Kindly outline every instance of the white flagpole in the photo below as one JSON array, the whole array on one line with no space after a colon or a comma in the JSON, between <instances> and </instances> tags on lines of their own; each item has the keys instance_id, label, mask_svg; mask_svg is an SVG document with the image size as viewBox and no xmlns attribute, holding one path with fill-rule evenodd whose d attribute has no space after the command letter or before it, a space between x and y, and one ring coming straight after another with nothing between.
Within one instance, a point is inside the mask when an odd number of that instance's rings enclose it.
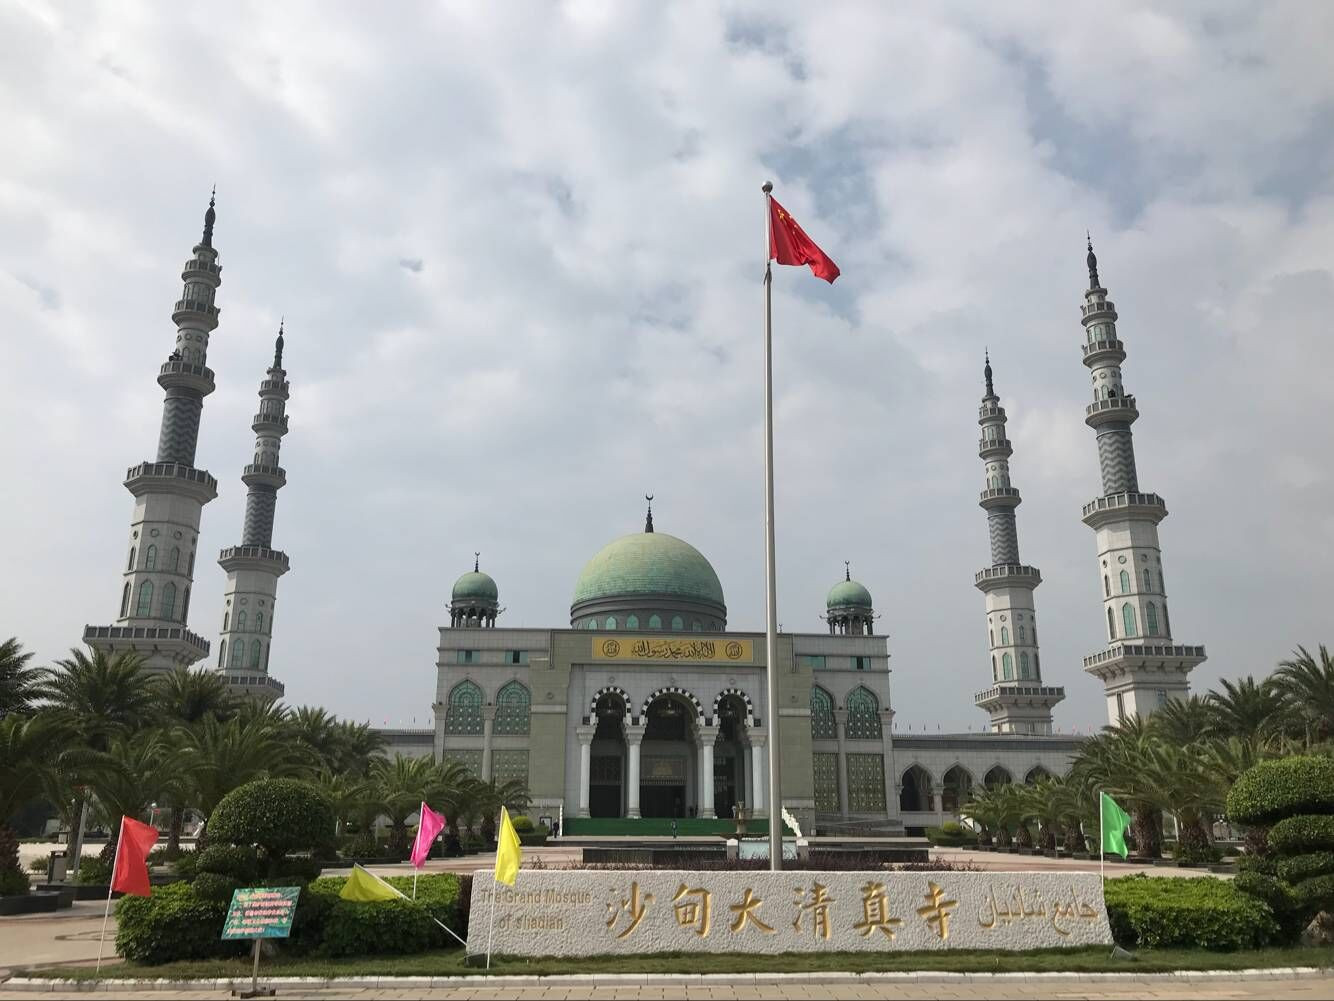
<instances>
[{"instance_id":1,"label":"white flagpole","mask_svg":"<svg viewBox=\"0 0 1334 1001\"><path fill-rule=\"evenodd\" d=\"M1104 827L1104 818L1103 814L1104 808L1103 795L1100 790L1099 805L1099 834L1100 856L1100 877L1105 883L1105 845L1103 833Z\"/></svg>"},{"instance_id":2,"label":"white flagpole","mask_svg":"<svg viewBox=\"0 0 1334 1001\"><path fill-rule=\"evenodd\" d=\"M109 918L109 912L112 895L111 883L113 885L119 855L124 843L124 817L122 816L118 837L117 848L113 858L113 864L112 877L109 881L108 891L104 914L104 920L99 938L99 950L95 972L100 974L100 967L103 956L105 934Z\"/></svg>"},{"instance_id":3,"label":"white flagpole","mask_svg":"<svg viewBox=\"0 0 1334 1001\"><path fill-rule=\"evenodd\" d=\"M766 589L766 673L767 714L769 718L768 756L769 776L769 839L770 871L779 871L783 868L780 775L780 754L776 617L773 440L772 320L771 311L772 274L770 264L771 199L772 183L766 181L762 187L765 197L764 350L765 371Z\"/></svg>"},{"instance_id":4,"label":"white flagpole","mask_svg":"<svg viewBox=\"0 0 1334 1001\"><path fill-rule=\"evenodd\" d=\"M360 869L372 878L385 886L400 897L404 899L409 899L402 892L382 878L357 864L353 868ZM445 931L466 948L467 942L446 925L428 912L428 916L443 930Z\"/></svg>"}]
</instances>

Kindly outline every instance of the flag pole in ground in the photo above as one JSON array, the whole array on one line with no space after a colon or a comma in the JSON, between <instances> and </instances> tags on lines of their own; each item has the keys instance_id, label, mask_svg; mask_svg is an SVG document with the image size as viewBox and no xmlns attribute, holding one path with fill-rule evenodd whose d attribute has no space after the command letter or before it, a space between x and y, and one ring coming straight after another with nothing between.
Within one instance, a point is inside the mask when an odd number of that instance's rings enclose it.
<instances>
[{"instance_id":1,"label":"flag pole in ground","mask_svg":"<svg viewBox=\"0 0 1334 1001\"><path fill-rule=\"evenodd\" d=\"M1099 832L1100 854L1100 878L1105 884L1105 839L1103 833L1104 829L1104 804L1101 791L1100 790L1099 804L1100 808L1099 813Z\"/></svg>"},{"instance_id":2,"label":"flag pole in ground","mask_svg":"<svg viewBox=\"0 0 1334 1001\"><path fill-rule=\"evenodd\" d=\"M358 878L358 873L362 874L389 893L401 899L408 900L408 896L382 878L366 869L359 864L354 864L352 876L348 877L349 882ZM443 930L466 948L468 942L432 914L428 910L426 915ZM370 896L346 896L347 885L339 895L344 899L349 899L366 901L389 898L380 893Z\"/></svg>"},{"instance_id":3,"label":"flag pole in ground","mask_svg":"<svg viewBox=\"0 0 1334 1001\"><path fill-rule=\"evenodd\" d=\"M772 313L771 300L772 293L771 246L772 209L771 202L772 182L766 181L762 187L765 199L764 343L765 415L766 639L766 689L769 730L768 745L769 789L769 839L770 871L779 871L783 868L780 778L780 758L776 618L773 439Z\"/></svg>"},{"instance_id":4,"label":"flag pole in ground","mask_svg":"<svg viewBox=\"0 0 1334 1001\"><path fill-rule=\"evenodd\" d=\"M109 912L112 895L112 885L116 881L112 877L109 881L108 891L104 913L104 919L99 940L99 949L95 971L100 974L100 967L103 957L105 934L109 919ZM118 859L125 842L124 831L124 817L122 817L118 838L116 851L113 858L113 876L117 870Z\"/></svg>"}]
</instances>

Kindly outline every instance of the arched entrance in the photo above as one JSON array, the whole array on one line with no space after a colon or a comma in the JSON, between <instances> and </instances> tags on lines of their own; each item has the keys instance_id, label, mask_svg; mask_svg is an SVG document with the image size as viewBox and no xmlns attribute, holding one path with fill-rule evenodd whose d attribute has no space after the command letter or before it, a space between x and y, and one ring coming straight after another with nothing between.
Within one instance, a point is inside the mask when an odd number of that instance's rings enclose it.
<instances>
[{"instance_id":1,"label":"arched entrance","mask_svg":"<svg viewBox=\"0 0 1334 1001\"><path fill-rule=\"evenodd\" d=\"M717 716L718 734L714 750L714 814L721 819L734 817L734 809L743 805L753 807L746 783L746 752L749 742L745 732L749 711L742 698L734 694L726 694L717 701Z\"/></svg>"},{"instance_id":2,"label":"arched entrance","mask_svg":"<svg viewBox=\"0 0 1334 1001\"><path fill-rule=\"evenodd\" d=\"M620 817L625 815L624 777L626 773L626 745L624 732L626 708L624 700L617 693L609 692L598 697L594 707L596 730L592 741L589 777L589 816L594 817Z\"/></svg>"},{"instance_id":3,"label":"arched entrance","mask_svg":"<svg viewBox=\"0 0 1334 1001\"><path fill-rule=\"evenodd\" d=\"M958 815L963 805L971 799L972 795L973 780L971 774L961 765L955 765L946 772L943 779L942 806L943 813Z\"/></svg>"},{"instance_id":4,"label":"arched entrance","mask_svg":"<svg viewBox=\"0 0 1334 1001\"><path fill-rule=\"evenodd\" d=\"M640 812L644 818L686 817L695 815L695 806L690 798L693 787L690 777L697 767L695 749L697 738L696 709L687 699L674 693L662 693L653 698L646 707L640 766Z\"/></svg>"},{"instance_id":5,"label":"arched entrance","mask_svg":"<svg viewBox=\"0 0 1334 1001\"><path fill-rule=\"evenodd\" d=\"M932 810L931 775L920 765L915 764L904 772L901 779L900 800L900 811L905 812L926 812Z\"/></svg>"}]
</instances>

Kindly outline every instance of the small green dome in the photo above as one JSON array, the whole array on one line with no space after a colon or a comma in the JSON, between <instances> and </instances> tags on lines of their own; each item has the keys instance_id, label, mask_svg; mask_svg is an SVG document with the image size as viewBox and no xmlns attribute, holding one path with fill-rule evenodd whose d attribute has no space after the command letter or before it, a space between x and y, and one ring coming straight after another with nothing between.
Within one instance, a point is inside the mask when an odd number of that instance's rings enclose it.
<instances>
[{"instance_id":1,"label":"small green dome","mask_svg":"<svg viewBox=\"0 0 1334 1001\"><path fill-rule=\"evenodd\" d=\"M498 588L493 578L486 573L475 570L464 574L455 582L452 591L452 600L456 602L463 602L479 600L494 602L498 600Z\"/></svg>"},{"instance_id":2,"label":"small green dome","mask_svg":"<svg viewBox=\"0 0 1334 1001\"><path fill-rule=\"evenodd\" d=\"M849 579L838 583L828 592L827 601L827 608L831 609L842 607L873 607L872 599L868 590L858 582Z\"/></svg>"},{"instance_id":3,"label":"small green dome","mask_svg":"<svg viewBox=\"0 0 1334 1001\"><path fill-rule=\"evenodd\" d=\"M660 532L642 532L621 537L608 544L587 563L581 572L575 588L572 605L577 606L588 601L637 595L667 595L724 606L723 590L717 574L704 556L692 546L679 538Z\"/></svg>"}]
</instances>

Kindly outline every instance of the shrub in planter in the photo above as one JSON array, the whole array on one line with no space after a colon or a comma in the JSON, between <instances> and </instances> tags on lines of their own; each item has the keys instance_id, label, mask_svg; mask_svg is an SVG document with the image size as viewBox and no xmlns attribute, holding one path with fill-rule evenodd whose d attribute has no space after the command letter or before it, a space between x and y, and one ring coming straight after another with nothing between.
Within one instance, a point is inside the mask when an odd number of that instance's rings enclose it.
<instances>
[{"instance_id":1,"label":"shrub in planter","mask_svg":"<svg viewBox=\"0 0 1334 1001\"><path fill-rule=\"evenodd\" d=\"M49 857L38 857L31 860L28 865L28 869L35 873L48 873L50 860Z\"/></svg>"},{"instance_id":2,"label":"shrub in planter","mask_svg":"<svg viewBox=\"0 0 1334 1001\"><path fill-rule=\"evenodd\" d=\"M210 816L207 828L209 839L240 845L258 845L271 871L278 871L276 863L289 853L320 849L331 852L335 823L334 812L327 799L310 785L293 779L262 779L242 785L225 796Z\"/></svg>"},{"instance_id":3,"label":"shrub in planter","mask_svg":"<svg viewBox=\"0 0 1334 1001\"><path fill-rule=\"evenodd\" d=\"M116 948L121 955L132 961L155 964L181 959L197 959L241 954L249 948L250 942L223 942L219 939L228 905L226 901L200 899L188 884L177 883L155 888L151 897L125 896L116 904L117 924Z\"/></svg>"},{"instance_id":4,"label":"shrub in planter","mask_svg":"<svg viewBox=\"0 0 1334 1001\"><path fill-rule=\"evenodd\" d=\"M1107 880L1104 888L1107 911L1115 940L1124 947L1171 948L1199 948L1221 951L1259 948L1278 940L1281 929L1269 904L1224 880L1212 877L1172 878L1137 875Z\"/></svg>"},{"instance_id":5,"label":"shrub in planter","mask_svg":"<svg viewBox=\"0 0 1334 1001\"><path fill-rule=\"evenodd\" d=\"M79 884L88 885L109 885L111 878L113 864L112 860L104 859L99 856L86 855L81 858L78 872L74 881Z\"/></svg>"},{"instance_id":6,"label":"shrub in planter","mask_svg":"<svg viewBox=\"0 0 1334 1001\"><path fill-rule=\"evenodd\" d=\"M27 873L20 869L0 869L0 896L11 896L26 895L30 889L30 878Z\"/></svg>"},{"instance_id":7,"label":"shrub in planter","mask_svg":"<svg viewBox=\"0 0 1334 1001\"><path fill-rule=\"evenodd\" d=\"M930 843L937 846L954 847L959 847L971 840L970 836L959 823L951 821L943 824L939 827L929 827L926 831L926 836Z\"/></svg>"}]
</instances>

